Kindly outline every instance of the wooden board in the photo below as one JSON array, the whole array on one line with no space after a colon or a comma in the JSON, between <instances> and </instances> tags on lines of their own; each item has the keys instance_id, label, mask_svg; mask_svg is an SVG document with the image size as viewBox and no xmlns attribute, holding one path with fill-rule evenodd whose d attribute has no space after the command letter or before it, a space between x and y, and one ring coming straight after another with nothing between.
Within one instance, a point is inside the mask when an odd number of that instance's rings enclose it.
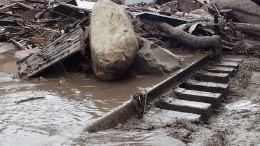
<instances>
[{"instance_id":1,"label":"wooden board","mask_svg":"<svg viewBox=\"0 0 260 146\"><path fill-rule=\"evenodd\" d=\"M56 40L45 47L22 62L19 66L19 71L18 75L21 77L32 77L61 61L83 50L84 48L82 45L82 38L83 32L81 28L77 27L72 30L68 33L63 35Z\"/></svg>"}]
</instances>

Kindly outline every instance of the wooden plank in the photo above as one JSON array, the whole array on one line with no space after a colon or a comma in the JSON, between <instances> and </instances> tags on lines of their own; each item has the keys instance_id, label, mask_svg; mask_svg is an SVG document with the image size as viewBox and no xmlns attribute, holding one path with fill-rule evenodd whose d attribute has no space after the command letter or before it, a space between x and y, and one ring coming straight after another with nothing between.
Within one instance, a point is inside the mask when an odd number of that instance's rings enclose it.
<instances>
[{"instance_id":1,"label":"wooden plank","mask_svg":"<svg viewBox=\"0 0 260 146\"><path fill-rule=\"evenodd\" d=\"M61 61L69 57L78 52L82 51L81 38L83 34L82 28L78 27L66 34L63 35L53 42L38 52L31 56L21 63L19 68L20 70L18 74L21 77L32 77Z\"/></svg>"},{"instance_id":2,"label":"wooden plank","mask_svg":"<svg viewBox=\"0 0 260 146\"><path fill-rule=\"evenodd\" d=\"M14 6L18 4L14 3L13 4L7 5L1 8L0 7L0 12L2 12L13 7Z\"/></svg>"},{"instance_id":3,"label":"wooden plank","mask_svg":"<svg viewBox=\"0 0 260 146\"><path fill-rule=\"evenodd\" d=\"M180 112L191 113L201 115L201 120L206 121L211 117L213 108L212 109L212 105L208 103L193 101L183 100L177 99L170 97L165 97L157 102L157 107L168 110L178 111Z\"/></svg>"}]
</instances>

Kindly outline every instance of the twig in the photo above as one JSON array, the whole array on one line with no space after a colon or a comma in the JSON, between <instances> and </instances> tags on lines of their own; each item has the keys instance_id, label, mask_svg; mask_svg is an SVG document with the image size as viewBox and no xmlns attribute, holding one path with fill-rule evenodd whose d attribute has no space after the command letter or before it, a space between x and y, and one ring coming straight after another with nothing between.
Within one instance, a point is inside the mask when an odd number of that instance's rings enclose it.
<instances>
[{"instance_id":1,"label":"twig","mask_svg":"<svg viewBox=\"0 0 260 146\"><path fill-rule=\"evenodd\" d=\"M18 101L14 102L17 104L30 101L38 99L44 99L46 97L32 97L30 98Z\"/></svg>"},{"instance_id":2,"label":"twig","mask_svg":"<svg viewBox=\"0 0 260 146\"><path fill-rule=\"evenodd\" d=\"M218 9L214 3L213 5L215 9L218 14L219 17L220 15L220 11L219 13Z\"/></svg>"},{"instance_id":3,"label":"twig","mask_svg":"<svg viewBox=\"0 0 260 146\"><path fill-rule=\"evenodd\" d=\"M0 12L2 11L6 11L5 10L10 8L18 4L14 3L9 5L8 5L1 8L0 7Z\"/></svg>"},{"instance_id":4,"label":"twig","mask_svg":"<svg viewBox=\"0 0 260 146\"><path fill-rule=\"evenodd\" d=\"M60 62L60 65L62 69L63 69L67 76L69 76L69 75L66 70L65 65L64 67L63 63Z\"/></svg>"},{"instance_id":5,"label":"twig","mask_svg":"<svg viewBox=\"0 0 260 146\"><path fill-rule=\"evenodd\" d=\"M203 2L197 0L195 1L202 5L206 5L208 9L212 10L210 11L215 11L216 13L216 9L214 8L213 8L207 4Z\"/></svg>"}]
</instances>

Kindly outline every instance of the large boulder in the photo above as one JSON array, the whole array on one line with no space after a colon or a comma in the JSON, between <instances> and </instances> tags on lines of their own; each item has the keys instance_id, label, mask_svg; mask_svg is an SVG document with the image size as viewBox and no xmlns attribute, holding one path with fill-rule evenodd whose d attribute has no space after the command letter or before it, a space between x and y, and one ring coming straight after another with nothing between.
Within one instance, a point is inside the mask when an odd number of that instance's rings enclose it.
<instances>
[{"instance_id":1,"label":"large boulder","mask_svg":"<svg viewBox=\"0 0 260 146\"><path fill-rule=\"evenodd\" d=\"M129 67L133 62L137 54L139 47L136 34L134 32L132 24L127 15L124 9L120 6L109 0L99 0L95 5L92 12L90 28L91 58L94 72L97 77L102 80L114 80L119 78L127 71Z\"/></svg>"},{"instance_id":2,"label":"large boulder","mask_svg":"<svg viewBox=\"0 0 260 146\"><path fill-rule=\"evenodd\" d=\"M180 59L178 57L168 50L157 45L153 42L145 39L144 38L140 38L139 41L139 43L142 47L139 51L136 59L134 63L134 66L137 73L149 75L162 75L166 73L169 73L176 70L181 67Z\"/></svg>"}]
</instances>

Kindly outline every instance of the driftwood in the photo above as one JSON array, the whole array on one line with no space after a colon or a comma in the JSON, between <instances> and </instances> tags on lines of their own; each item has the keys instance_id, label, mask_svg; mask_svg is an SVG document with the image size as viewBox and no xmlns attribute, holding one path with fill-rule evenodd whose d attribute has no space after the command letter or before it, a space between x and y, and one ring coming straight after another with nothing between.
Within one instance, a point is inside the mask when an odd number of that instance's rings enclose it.
<instances>
[{"instance_id":1,"label":"driftwood","mask_svg":"<svg viewBox=\"0 0 260 146\"><path fill-rule=\"evenodd\" d=\"M163 22L159 22L158 25L162 30L163 31L167 33L174 38L181 41L182 43L187 45L193 49L209 49L220 48L220 37L216 35L210 36L198 36L192 35L188 33L183 31L183 30L173 27L172 26L168 24Z\"/></svg>"},{"instance_id":2,"label":"driftwood","mask_svg":"<svg viewBox=\"0 0 260 146\"><path fill-rule=\"evenodd\" d=\"M249 35L253 35L259 37L260 37L260 24L256 24L240 23L233 23L232 22L231 27L233 27L233 29L237 31L241 31L241 32Z\"/></svg>"},{"instance_id":3,"label":"driftwood","mask_svg":"<svg viewBox=\"0 0 260 146\"><path fill-rule=\"evenodd\" d=\"M17 104L25 102L28 102L34 100L41 99L45 99L45 97L32 97L30 98L18 101L14 102Z\"/></svg>"}]
</instances>

